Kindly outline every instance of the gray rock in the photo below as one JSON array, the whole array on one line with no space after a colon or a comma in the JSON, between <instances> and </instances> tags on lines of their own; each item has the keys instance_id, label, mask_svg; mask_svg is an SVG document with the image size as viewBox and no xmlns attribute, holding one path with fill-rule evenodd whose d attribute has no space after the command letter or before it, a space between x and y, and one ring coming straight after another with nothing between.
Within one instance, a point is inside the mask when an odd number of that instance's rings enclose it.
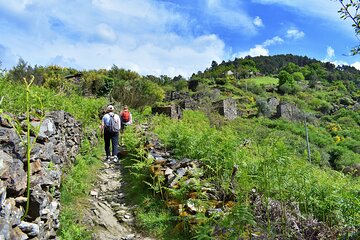
<instances>
[{"instance_id":1,"label":"gray rock","mask_svg":"<svg viewBox=\"0 0 360 240\"><path fill-rule=\"evenodd\" d=\"M51 118L54 121L55 125L59 125L59 124L61 125L65 123L65 112L63 111L53 111L55 112L51 112L47 114L47 117Z\"/></svg>"},{"instance_id":2,"label":"gray rock","mask_svg":"<svg viewBox=\"0 0 360 240\"><path fill-rule=\"evenodd\" d=\"M11 226L9 222L4 219L0 218L0 239L3 240L3 239L6 240L10 239L10 234Z\"/></svg>"},{"instance_id":3,"label":"gray rock","mask_svg":"<svg viewBox=\"0 0 360 240\"><path fill-rule=\"evenodd\" d=\"M41 211L50 203L50 193L46 192L45 191L41 189L40 185L37 185L32 188L32 190L30 200L30 205L28 215L30 218L34 220L41 215Z\"/></svg>"},{"instance_id":4,"label":"gray rock","mask_svg":"<svg viewBox=\"0 0 360 240\"><path fill-rule=\"evenodd\" d=\"M272 98L268 98L265 102L265 100L257 100L257 105L259 109L259 114L269 118L272 118L277 116L277 108L280 103L279 99L278 99L275 97L270 97Z\"/></svg>"},{"instance_id":5,"label":"gray rock","mask_svg":"<svg viewBox=\"0 0 360 240\"><path fill-rule=\"evenodd\" d=\"M3 204L6 198L6 183L4 181L0 180L0 206L3 206Z\"/></svg>"},{"instance_id":6,"label":"gray rock","mask_svg":"<svg viewBox=\"0 0 360 240\"><path fill-rule=\"evenodd\" d=\"M28 235L23 232L19 227L15 227L11 232L11 236L10 236L12 240L24 240L29 239Z\"/></svg>"},{"instance_id":7,"label":"gray rock","mask_svg":"<svg viewBox=\"0 0 360 240\"><path fill-rule=\"evenodd\" d=\"M7 183L7 188L9 196L15 196L20 195L25 191L27 182L26 178L26 174L24 170L24 165L21 161L17 159L13 159L11 156L4 152L0 150L0 159L2 159L2 173L0 177L2 179Z\"/></svg>"},{"instance_id":8,"label":"gray rock","mask_svg":"<svg viewBox=\"0 0 360 240\"><path fill-rule=\"evenodd\" d=\"M289 103L283 102L278 105L278 116L289 120L300 121L304 120L303 119L303 114L298 107L294 105Z\"/></svg>"},{"instance_id":9,"label":"gray rock","mask_svg":"<svg viewBox=\"0 0 360 240\"><path fill-rule=\"evenodd\" d=\"M0 116L0 126L8 128L12 128L12 126L10 122L6 119L6 116L5 118L3 114L1 115Z\"/></svg>"},{"instance_id":10,"label":"gray rock","mask_svg":"<svg viewBox=\"0 0 360 240\"><path fill-rule=\"evenodd\" d=\"M14 129L4 128L0 127L0 149L1 149L8 154L16 158L21 158L26 155L25 154L25 149L19 137Z\"/></svg>"},{"instance_id":11,"label":"gray rock","mask_svg":"<svg viewBox=\"0 0 360 240\"><path fill-rule=\"evenodd\" d=\"M21 230L22 231L27 234L27 235L31 237L35 237L39 235L40 231L40 229L39 225L36 224L23 221L18 226Z\"/></svg>"},{"instance_id":12,"label":"gray rock","mask_svg":"<svg viewBox=\"0 0 360 240\"><path fill-rule=\"evenodd\" d=\"M10 226L17 225L20 223L21 219L21 218L23 214L22 210L16 207L16 203L14 199L13 198L9 198L5 200L2 206L0 213L1 218L10 224Z\"/></svg>"},{"instance_id":13,"label":"gray rock","mask_svg":"<svg viewBox=\"0 0 360 240\"><path fill-rule=\"evenodd\" d=\"M43 134L47 137L49 137L53 135L54 133L55 135L56 128L53 120L48 118L46 118L42 123L42 125L41 125L39 134Z\"/></svg>"},{"instance_id":14,"label":"gray rock","mask_svg":"<svg viewBox=\"0 0 360 240\"><path fill-rule=\"evenodd\" d=\"M360 103L358 102L357 102L353 105L352 110L356 111L359 111L360 109Z\"/></svg>"}]
</instances>

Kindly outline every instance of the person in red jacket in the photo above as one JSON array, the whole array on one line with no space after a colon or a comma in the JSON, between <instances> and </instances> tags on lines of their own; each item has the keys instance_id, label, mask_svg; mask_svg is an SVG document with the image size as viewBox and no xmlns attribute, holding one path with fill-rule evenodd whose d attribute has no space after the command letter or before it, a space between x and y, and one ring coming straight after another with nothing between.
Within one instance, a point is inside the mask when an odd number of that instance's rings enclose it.
<instances>
[{"instance_id":1,"label":"person in red jacket","mask_svg":"<svg viewBox=\"0 0 360 240\"><path fill-rule=\"evenodd\" d=\"M121 146L124 146L124 139L123 135L125 127L132 124L132 116L128 108L129 107L125 105L119 115L121 120L121 129L120 142Z\"/></svg>"},{"instance_id":2,"label":"person in red jacket","mask_svg":"<svg viewBox=\"0 0 360 240\"><path fill-rule=\"evenodd\" d=\"M125 126L133 124L132 123L132 116L128 109L128 106L125 105L123 109L120 113L121 123L121 130L123 133Z\"/></svg>"}]
</instances>

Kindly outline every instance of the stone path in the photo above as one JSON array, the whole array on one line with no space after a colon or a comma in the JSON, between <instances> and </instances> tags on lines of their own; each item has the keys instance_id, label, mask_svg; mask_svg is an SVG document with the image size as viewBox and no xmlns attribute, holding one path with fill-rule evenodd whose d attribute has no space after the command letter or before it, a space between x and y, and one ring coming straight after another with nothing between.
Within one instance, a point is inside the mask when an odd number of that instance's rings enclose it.
<instances>
[{"instance_id":1,"label":"stone path","mask_svg":"<svg viewBox=\"0 0 360 240\"><path fill-rule=\"evenodd\" d=\"M110 240L154 240L154 238L147 237L138 232L134 229L135 221L132 207L127 205L124 200L125 194L122 188L124 184L121 177L121 163L108 162L104 162L104 166L100 173L98 184L93 189L90 193L90 199L89 201L91 205L90 210L86 213L86 223L93 227L94 233L93 239Z\"/></svg>"}]
</instances>

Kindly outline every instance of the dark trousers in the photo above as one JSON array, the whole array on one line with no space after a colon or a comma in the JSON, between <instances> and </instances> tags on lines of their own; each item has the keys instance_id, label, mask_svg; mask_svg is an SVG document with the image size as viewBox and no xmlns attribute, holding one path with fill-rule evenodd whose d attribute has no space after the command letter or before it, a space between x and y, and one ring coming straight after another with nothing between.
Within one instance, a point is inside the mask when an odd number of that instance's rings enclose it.
<instances>
[{"instance_id":1,"label":"dark trousers","mask_svg":"<svg viewBox=\"0 0 360 240\"><path fill-rule=\"evenodd\" d=\"M109 157L110 155L110 141L112 145L112 154L113 156L117 156L118 154L118 148L119 138L119 134L117 131L116 133L110 132L106 129L104 131L104 136L105 148L106 156Z\"/></svg>"}]
</instances>

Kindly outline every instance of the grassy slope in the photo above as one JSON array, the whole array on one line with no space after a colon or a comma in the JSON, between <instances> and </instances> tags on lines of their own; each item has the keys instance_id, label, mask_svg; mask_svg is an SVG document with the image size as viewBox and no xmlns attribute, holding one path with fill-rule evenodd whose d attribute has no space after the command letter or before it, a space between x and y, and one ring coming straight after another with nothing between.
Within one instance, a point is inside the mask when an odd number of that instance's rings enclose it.
<instances>
[{"instance_id":1,"label":"grassy slope","mask_svg":"<svg viewBox=\"0 0 360 240\"><path fill-rule=\"evenodd\" d=\"M245 79L243 80L249 82L254 83L259 85L263 84L267 85L271 84L273 85L277 85L279 80L277 79L279 78L275 78L267 76L264 76L260 77L256 77L248 79Z\"/></svg>"}]
</instances>

